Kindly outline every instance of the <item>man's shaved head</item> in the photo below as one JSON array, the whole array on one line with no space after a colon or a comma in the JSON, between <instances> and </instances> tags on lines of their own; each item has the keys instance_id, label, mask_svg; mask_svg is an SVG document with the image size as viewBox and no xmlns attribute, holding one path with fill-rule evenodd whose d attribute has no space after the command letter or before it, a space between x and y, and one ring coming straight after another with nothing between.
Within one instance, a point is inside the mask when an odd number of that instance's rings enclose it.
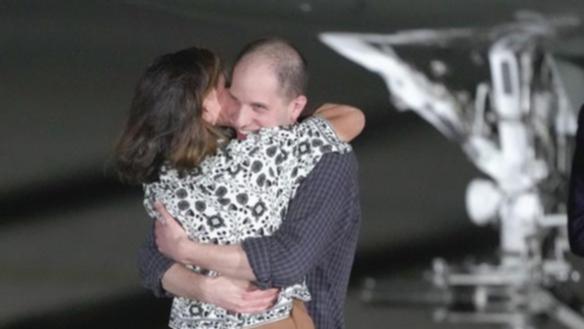
<instances>
[{"instance_id":1,"label":"man's shaved head","mask_svg":"<svg viewBox=\"0 0 584 329\"><path fill-rule=\"evenodd\" d=\"M284 97L290 99L306 93L308 78L307 63L305 59L300 53L292 44L285 40L277 38L263 38L250 43L244 47L237 57L235 62L235 66L244 65L259 65L257 64L269 65L272 69L280 85Z\"/></svg>"}]
</instances>

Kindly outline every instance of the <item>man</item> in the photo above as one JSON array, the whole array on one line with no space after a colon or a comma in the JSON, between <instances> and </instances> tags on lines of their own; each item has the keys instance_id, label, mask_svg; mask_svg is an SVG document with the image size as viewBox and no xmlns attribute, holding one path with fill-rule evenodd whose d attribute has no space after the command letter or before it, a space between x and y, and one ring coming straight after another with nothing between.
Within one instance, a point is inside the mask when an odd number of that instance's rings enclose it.
<instances>
[{"instance_id":1,"label":"man","mask_svg":"<svg viewBox=\"0 0 584 329\"><path fill-rule=\"evenodd\" d=\"M574 154L570 180L568 207L568 228L570 247L572 252L580 256L584 256L584 110L584 105L579 111L578 122L578 127L576 139L576 145Z\"/></svg>"},{"instance_id":2,"label":"man","mask_svg":"<svg viewBox=\"0 0 584 329\"><path fill-rule=\"evenodd\" d=\"M301 184L294 199L290 203L281 227L273 236L246 240L242 245L224 246L198 244L187 239L185 233L161 206L157 208L164 218L164 223L155 223L156 245L152 236L140 251L139 262L144 284L160 296L167 293L201 300L237 312L259 312L270 306L277 292L274 288L286 286L306 280L313 299L307 306L317 328L344 328L343 310L349 277L357 242L360 218L356 160L353 154L331 154L324 156L308 177ZM307 79L306 64L300 53L286 42L278 39L263 39L250 44L242 50L235 63L227 102L234 102L238 110L231 121L238 134L244 134L258 129L294 123L306 105L305 88ZM189 271L182 264L193 264L222 273L220 278L208 278ZM249 282L253 282L264 290L250 289ZM160 252L170 257L165 258Z\"/></svg>"}]
</instances>

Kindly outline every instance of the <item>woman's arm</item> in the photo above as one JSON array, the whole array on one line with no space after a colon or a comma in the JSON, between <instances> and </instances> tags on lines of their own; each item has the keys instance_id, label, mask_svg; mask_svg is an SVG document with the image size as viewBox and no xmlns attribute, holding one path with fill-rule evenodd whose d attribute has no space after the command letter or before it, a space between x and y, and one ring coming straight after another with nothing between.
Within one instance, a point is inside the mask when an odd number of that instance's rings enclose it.
<instances>
[{"instance_id":1,"label":"woman's arm","mask_svg":"<svg viewBox=\"0 0 584 329\"><path fill-rule=\"evenodd\" d=\"M315 115L323 118L330 122L338 137L345 142L349 142L358 136L363 131L365 124L365 117L362 111L357 108L348 105L327 103L318 108L315 112Z\"/></svg>"}]
</instances>

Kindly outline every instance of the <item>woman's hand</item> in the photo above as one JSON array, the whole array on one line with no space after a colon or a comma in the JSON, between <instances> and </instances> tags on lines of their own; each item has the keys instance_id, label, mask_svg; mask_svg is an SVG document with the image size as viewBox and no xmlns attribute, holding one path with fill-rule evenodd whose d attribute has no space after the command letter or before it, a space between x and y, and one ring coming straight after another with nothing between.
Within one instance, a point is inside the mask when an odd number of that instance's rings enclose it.
<instances>
[{"instance_id":1,"label":"woman's hand","mask_svg":"<svg viewBox=\"0 0 584 329\"><path fill-rule=\"evenodd\" d=\"M155 227L154 231L156 244L158 249L161 253L179 263L186 264L188 245L195 243L189 239L187 233L182 227L168 212L162 203L156 201L155 208L161 216L155 221Z\"/></svg>"},{"instance_id":2,"label":"woman's hand","mask_svg":"<svg viewBox=\"0 0 584 329\"><path fill-rule=\"evenodd\" d=\"M365 126L365 117L363 113L360 109L348 105L327 103L317 108L314 115L319 116L329 121L341 141L349 142L355 138L361 133Z\"/></svg>"}]
</instances>

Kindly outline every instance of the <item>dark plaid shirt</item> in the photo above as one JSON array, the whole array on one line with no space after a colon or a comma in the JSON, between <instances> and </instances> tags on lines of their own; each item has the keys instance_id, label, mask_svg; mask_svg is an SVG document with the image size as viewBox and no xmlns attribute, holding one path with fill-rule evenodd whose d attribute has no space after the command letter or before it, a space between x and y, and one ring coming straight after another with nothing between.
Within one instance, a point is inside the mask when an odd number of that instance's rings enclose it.
<instances>
[{"instance_id":1,"label":"dark plaid shirt","mask_svg":"<svg viewBox=\"0 0 584 329\"><path fill-rule=\"evenodd\" d=\"M569 240L571 251L577 255L584 257L584 106L582 106L579 113L578 120L578 126L575 149L573 157L572 169L570 179L568 205L568 226Z\"/></svg>"},{"instance_id":2,"label":"dark plaid shirt","mask_svg":"<svg viewBox=\"0 0 584 329\"><path fill-rule=\"evenodd\" d=\"M260 287L283 287L299 282L305 277L313 300L307 305L317 329L344 328L343 308L351 269L356 248L360 221L360 210L358 189L357 163L353 152L346 154L326 154L300 186L295 197L290 203L286 217L278 231L272 236L245 240L243 246ZM151 233L139 253L139 267L144 286L154 291L156 296L167 296L161 285L160 281L163 275L173 263L158 252Z\"/></svg>"}]
</instances>

